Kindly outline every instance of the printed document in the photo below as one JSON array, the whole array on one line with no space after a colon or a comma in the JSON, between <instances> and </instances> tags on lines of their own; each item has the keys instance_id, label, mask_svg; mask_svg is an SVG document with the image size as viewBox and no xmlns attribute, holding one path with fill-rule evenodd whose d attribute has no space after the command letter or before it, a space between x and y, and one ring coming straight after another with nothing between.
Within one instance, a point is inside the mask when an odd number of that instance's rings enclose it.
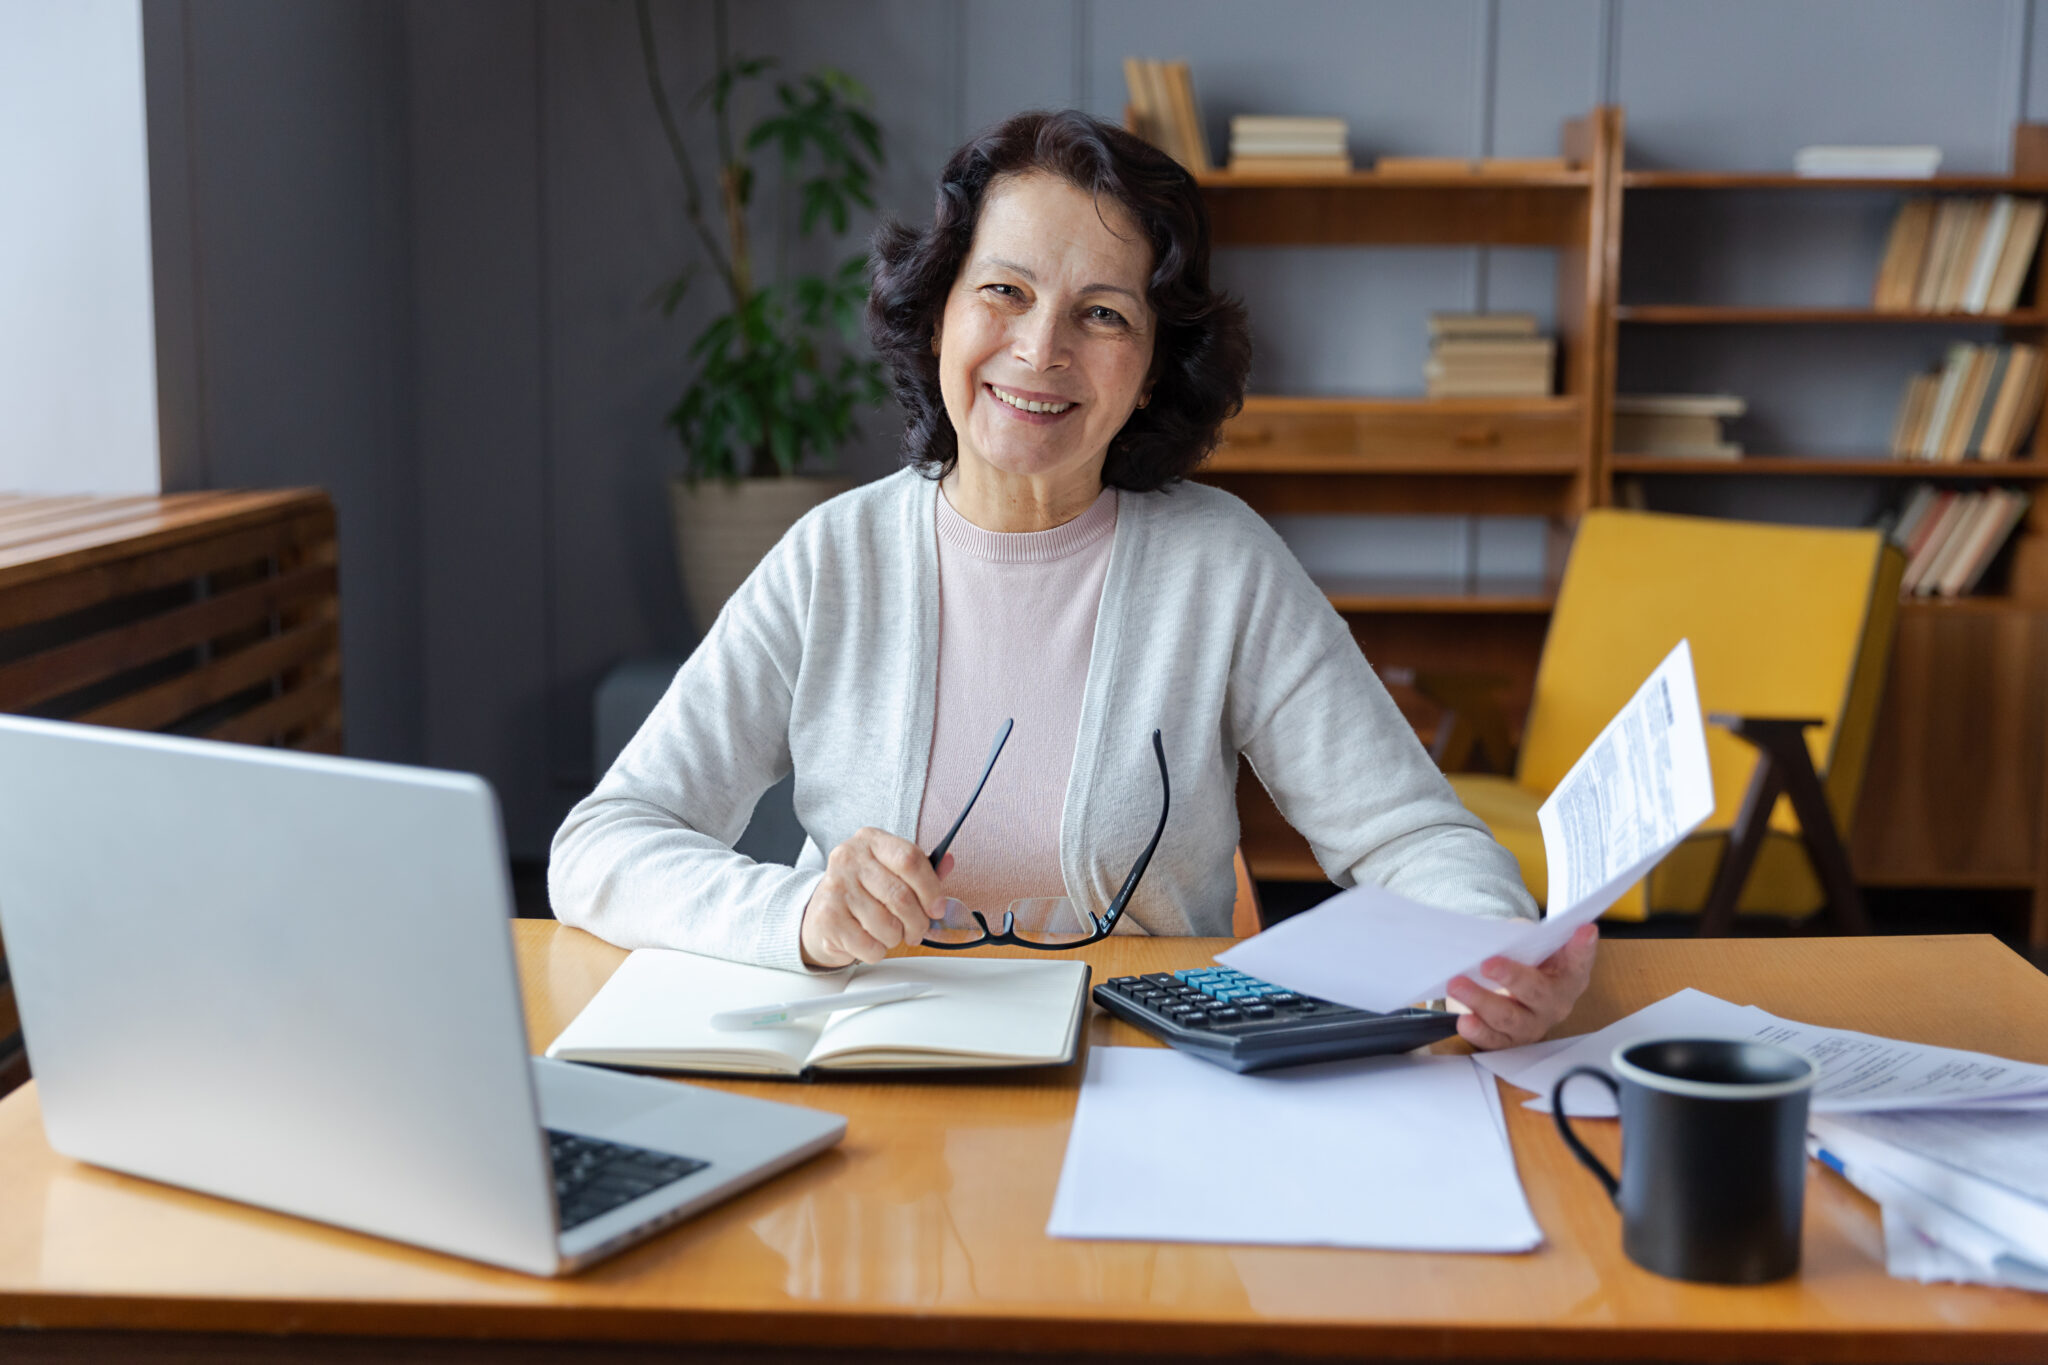
<instances>
[{"instance_id":1,"label":"printed document","mask_svg":"<svg viewBox=\"0 0 2048 1365\"><path fill-rule=\"evenodd\" d=\"M1542 1236L1521 1188L1494 1084L1465 1057L1408 1055L1326 1063L1267 1073L1239 1074L1164 1048L1091 1048L1048 1227L1052 1236L1099 1239L1333 1246L1457 1252L1518 1252L1539 1246Z\"/></svg>"},{"instance_id":2,"label":"printed document","mask_svg":"<svg viewBox=\"0 0 2048 1365\"><path fill-rule=\"evenodd\" d=\"M1930 1112L1814 1116L1808 1142L1821 1161L1881 1204L1886 1214L1888 1253L1912 1251L1913 1241L1891 1239L1890 1226L1895 1219L1973 1264L1980 1279L2048 1289L2048 1202L2043 1202L2044 1139L2048 1139L2048 1115L2037 1113L1968 1113ZM1895 1274L1904 1256L1887 1254Z\"/></svg>"},{"instance_id":3,"label":"printed document","mask_svg":"<svg viewBox=\"0 0 2048 1365\"><path fill-rule=\"evenodd\" d=\"M1737 1005L1688 987L1597 1032L1571 1039L1561 1048L1555 1040L1477 1055L1478 1064L1517 1087L1537 1092L1526 1107L1547 1112L1556 1079L1578 1065L1610 1070L1615 1048L1639 1039L1679 1034L1752 1039L1776 1043L1812 1057L1822 1069L1810 1106L1815 1114L1859 1114L1907 1110L2048 1110L2048 1067L1984 1054L1913 1043L1849 1030L1829 1029L1783 1019L1754 1006ZM1565 1093L1567 1113L1583 1117L1611 1117L1617 1112L1610 1092L1596 1082L1580 1081ZM2048 1159L2038 1176L2048 1183Z\"/></svg>"},{"instance_id":4,"label":"printed document","mask_svg":"<svg viewBox=\"0 0 2048 1365\"><path fill-rule=\"evenodd\" d=\"M1479 976L1476 967L1492 955L1535 964L1557 951L1579 925L1593 920L1713 813L1714 798L1689 644L1682 640L1576 762L1538 812L1549 867L1548 916L1539 922L1479 917L1425 906L1379 887L1358 886L1241 943L1216 958L1228 966L1307 994L1382 1013L1441 996L1453 975Z\"/></svg>"}]
</instances>

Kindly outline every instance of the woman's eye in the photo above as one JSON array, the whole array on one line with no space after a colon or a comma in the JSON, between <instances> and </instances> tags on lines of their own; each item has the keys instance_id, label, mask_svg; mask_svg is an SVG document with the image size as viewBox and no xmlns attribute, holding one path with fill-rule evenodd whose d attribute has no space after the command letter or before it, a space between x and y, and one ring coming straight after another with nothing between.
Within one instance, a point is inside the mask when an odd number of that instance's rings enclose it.
<instances>
[{"instance_id":1,"label":"woman's eye","mask_svg":"<svg viewBox=\"0 0 2048 1365\"><path fill-rule=\"evenodd\" d=\"M1004 298L1021 298L1021 291L1016 286L1002 283L996 283L983 286L985 291L991 291Z\"/></svg>"},{"instance_id":2,"label":"woman's eye","mask_svg":"<svg viewBox=\"0 0 2048 1365\"><path fill-rule=\"evenodd\" d=\"M1090 321L1102 322L1114 324L1123 324L1126 320L1115 310L1106 306L1097 305L1090 308L1087 315Z\"/></svg>"}]
</instances>

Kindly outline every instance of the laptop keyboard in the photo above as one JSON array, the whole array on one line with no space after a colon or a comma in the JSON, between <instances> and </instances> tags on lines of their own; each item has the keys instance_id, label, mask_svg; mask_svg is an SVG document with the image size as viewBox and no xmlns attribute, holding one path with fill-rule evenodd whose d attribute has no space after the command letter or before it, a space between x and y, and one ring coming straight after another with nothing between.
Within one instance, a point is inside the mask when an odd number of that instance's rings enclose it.
<instances>
[{"instance_id":1,"label":"laptop keyboard","mask_svg":"<svg viewBox=\"0 0 2048 1365\"><path fill-rule=\"evenodd\" d=\"M567 1231L708 1166L708 1162L550 1129L548 1133L561 1231Z\"/></svg>"}]
</instances>

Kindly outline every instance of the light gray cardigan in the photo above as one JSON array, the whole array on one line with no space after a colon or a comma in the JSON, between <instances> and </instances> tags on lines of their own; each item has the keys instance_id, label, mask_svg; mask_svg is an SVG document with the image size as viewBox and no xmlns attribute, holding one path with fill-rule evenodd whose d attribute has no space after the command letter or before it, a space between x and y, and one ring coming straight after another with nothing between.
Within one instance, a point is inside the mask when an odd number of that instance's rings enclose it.
<instances>
[{"instance_id":1,"label":"light gray cardigan","mask_svg":"<svg viewBox=\"0 0 2048 1365\"><path fill-rule=\"evenodd\" d=\"M1123 493L1097 621L1060 833L1066 894L1098 913L1105 909L1156 825L1161 795L1149 734L1162 730L1172 790L1166 833L1123 922L1156 934L1228 935L1232 918L1238 758L1242 753L1335 883L1377 882L1418 900L1481 915L1536 916L1510 854L1460 804L1367 664L1342 620L1266 522L1229 493L1188 483L1160 493ZM558 917L624 947L665 946L779 967L800 969L799 926L829 849L869 824L914 839L933 733L939 623L934 483L908 470L832 499L796 524L737 591L612 769L570 813L553 841L549 892ZM757 863L732 851L759 795L794 769L794 809L810 838L795 867Z\"/></svg>"}]
</instances>

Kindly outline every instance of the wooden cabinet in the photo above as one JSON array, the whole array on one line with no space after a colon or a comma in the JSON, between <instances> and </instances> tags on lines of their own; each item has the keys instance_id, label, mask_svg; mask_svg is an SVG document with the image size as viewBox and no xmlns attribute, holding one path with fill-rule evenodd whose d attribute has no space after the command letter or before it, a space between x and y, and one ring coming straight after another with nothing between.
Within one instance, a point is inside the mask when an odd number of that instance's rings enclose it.
<instances>
[{"instance_id":1,"label":"wooden cabinet","mask_svg":"<svg viewBox=\"0 0 2048 1365\"><path fill-rule=\"evenodd\" d=\"M2048 602L2032 605L1968 598L1953 604L1908 606L1899 622L1891 671L1851 841L1857 880L1869 885L2018 889L2031 893L2029 940L2036 949L2048 945Z\"/></svg>"}]
</instances>

